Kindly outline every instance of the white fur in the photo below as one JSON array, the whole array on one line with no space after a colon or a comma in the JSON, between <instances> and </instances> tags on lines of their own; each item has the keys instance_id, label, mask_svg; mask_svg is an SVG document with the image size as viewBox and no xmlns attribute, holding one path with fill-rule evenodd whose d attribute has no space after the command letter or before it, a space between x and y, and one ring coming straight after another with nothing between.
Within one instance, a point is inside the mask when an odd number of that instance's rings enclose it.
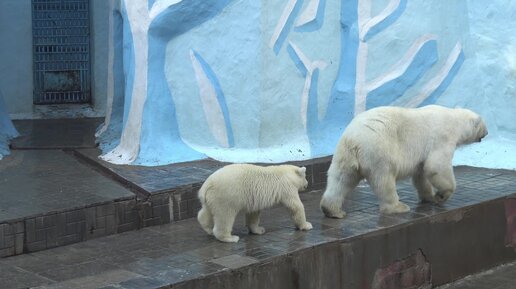
<instances>
[{"instance_id":1,"label":"white fur","mask_svg":"<svg viewBox=\"0 0 516 289\"><path fill-rule=\"evenodd\" d=\"M271 166L265 167L247 164L233 164L221 168L208 177L199 191L199 198L203 207L198 214L198 220L202 227L208 234L212 234L219 240L225 242L237 242L240 238L231 234L235 217L243 209L246 213L246 224L252 234L263 234L265 229L259 226L259 216L261 210L280 203L287 207L296 226L301 230L309 230L313 227L305 218L304 206L300 200L298 192L305 189L308 184L305 173L307 168L290 165Z\"/></svg>"},{"instance_id":2,"label":"white fur","mask_svg":"<svg viewBox=\"0 0 516 289\"><path fill-rule=\"evenodd\" d=\"M378 107L357 115L347 127L337 146L328 173L327 187L321 201L321 208L327 217L343 218L345 214L341 208L346 195L355 188L359 181L365 178L379 199L381 213L397 213L409 211L409 207L400 201L396 189L396 180L411 176L414 184L422 201L441 203L445 202L455 190L455 181L452 165L452 158L455 150L458 146L480 141L487 133L487 129L480 116L467 109L451 109L435 105L431 105L415 109L395 107Z\"/></svg>"}]
</instances>

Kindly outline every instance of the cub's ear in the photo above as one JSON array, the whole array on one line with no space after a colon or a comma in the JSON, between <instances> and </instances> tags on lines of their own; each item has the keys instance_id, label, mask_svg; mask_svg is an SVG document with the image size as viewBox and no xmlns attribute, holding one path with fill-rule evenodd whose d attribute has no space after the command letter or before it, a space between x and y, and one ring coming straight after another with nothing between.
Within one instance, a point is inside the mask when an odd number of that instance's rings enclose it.
<instances>
[{"instance_id":1,"label":"cub's ear","mask_svg":"<svg viewBox=\"0 0 516 289\"><path fill-rule=\"evenodd\" d=\"M306 172L306 167L299 167L297 171L299 175L304 175Z\"/></svg>"}]
</instances>

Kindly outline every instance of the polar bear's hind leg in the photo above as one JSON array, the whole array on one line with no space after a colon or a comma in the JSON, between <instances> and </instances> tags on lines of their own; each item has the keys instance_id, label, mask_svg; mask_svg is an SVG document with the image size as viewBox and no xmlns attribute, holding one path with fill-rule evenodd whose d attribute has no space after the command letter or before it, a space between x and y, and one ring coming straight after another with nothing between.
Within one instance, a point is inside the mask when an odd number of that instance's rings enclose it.
<instances>
[{"instance_id":1,"label":"polar bear's hind leg","mask_svg":"<svg viewBox=\"0 0 516 289\"><path fill-rule=\"evenodd\" d=\"M256 211L258 212L251 212L246 214L246 224L249 230L252 234L255 234L260 235L265 233L265 228L260 226L259 227L260 217L260 211Z\"/></svg>"},{"instance_id":2,"label":"polar bear's hind leg","mask_svg":"<svg viewBox=\"0 0 516 289\"><path fill-rule=\"evenodd\" d=\"M342 205L347 194L353 190L358 184L361 178L358 173L352 169L345 169L342 173L332 161L328 173L327 187L321 200L320 205L322 211L327 217L334 218L342 218L347 214L342 209Z\"/></svg>"},{"instance_id":3,"label":"polar bear's hind leg","mask_svg":"<svg viewBox=\"0 0 516 289\"><path fill-rule=\"evenodd\" d=\"M381 172L381 170L375 170L371 176L367 178L373 191L378 197L380 201L380 212L385 214L400 213L408 212L410 210L409 206L399 201L399 197L396 190L396 181L395 177L388 173Z\"/></svg>"}]
</instances>

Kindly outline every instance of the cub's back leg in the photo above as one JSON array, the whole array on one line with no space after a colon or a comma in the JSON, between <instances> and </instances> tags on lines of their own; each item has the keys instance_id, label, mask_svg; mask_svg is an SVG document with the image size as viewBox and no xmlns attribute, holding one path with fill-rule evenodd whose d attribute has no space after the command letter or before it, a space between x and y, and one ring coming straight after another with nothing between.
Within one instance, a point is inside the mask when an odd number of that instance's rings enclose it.
<instances>
[{"instance_id":1,"label":"cub's back leg","mask_svg":"<svg viewBox=\"0 0 516 289\"><path fill-rule=\"evenodd\" d=\"M260 217L260 211L255 211L257 212L252 212L246 213L246 224L248 228L251 233L260 235L265 233L265 228L260 226L259 227Z\"/></svg>"},{"instance_id":2,"label":"cub's back leg","mask_svg":"<svg viewBox=\"0 0 516 289\"><path fill-rule=\"evenodd\" d=\"M233 225L238 211L232 208L225 206L220 206L210 210L213 214L214 224L213 233L215 237L219 240L223 242L239 242L239 237L235 235L231 235Z\"/></svg>"},{"instance_id":3,"label":"cub's back leg","mask_svg":"<svg viewBox=\"0 0 516 289\"><path fill-rule=\"evenodd\" d=\"M198 221L203 229L205 231L210 235L214 234L213 233L214 222L213 221L213 217L211 213L204 203L203 206L199 212L198 213L197 217Z\"/></svg>"}]
</instances>

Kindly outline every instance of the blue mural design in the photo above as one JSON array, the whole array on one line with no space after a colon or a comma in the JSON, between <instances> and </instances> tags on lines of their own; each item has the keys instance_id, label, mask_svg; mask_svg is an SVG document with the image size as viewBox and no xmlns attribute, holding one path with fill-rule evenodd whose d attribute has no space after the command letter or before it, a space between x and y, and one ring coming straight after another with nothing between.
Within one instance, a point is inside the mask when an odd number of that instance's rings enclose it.
<instances>
[{"instance_id":1,"label":"blue mural design","mask_svg":"<svg viewBox=\"0 0 516 289\"><path fill-rule=\"evenodd\" d=\"M278 54L286 39L291 30L295 20L300 11L304 1L302 0L296 0L296 2L293 10L291 14L288 16L287 21L285 25L281 31L279 36L277 40L274 44L273 49L276 54Z\"/></svg>"},{"instance_id":2,"label":"blue mural design","mask_svg":"<svg viewBox=\"0 0 516 289\"><path fill-rule=\"evenodd\" d=\"M438 61L437 41L433 40L425 42L403 74L396 78L369 92L367 96L366 108L368 109L379 106L386 105L391 103L401 96L421 78L425 72L426 72Z\"/></svg>"},{"instance_id":3,"label":"blue mural design","mask_svg":"<svg viewBox=\"0 0 516 289\"><path fill-rule=\"evenodd\" d=\"M334 2L293 0L280 3L250 4L235 0L180 1L166 8L151 22L148 31L148 76L147 95L143 110L139 154L134 164L147 165L186 161L210 157L240 161L266 160L272 162L331 155L344 129L358 111L399 101L413 87L419 87L429 78L442 80L430 94L418 101L417 105L434 103L452 81L464 60L463 52L449 71L442 69L442 77L428 74L439 60L437 40L428 34L416 41L397 65L384 73L377 67L375 73L380 75L371 86L364 74L368 65L363 45L374 39L377 46L378 37L401 18L407 8L407 0L390 1L378 15L369 18L359 26L359 0L341 0L339 5ZM124 24L126 91L130 91L134 81L134 53L130 26L126 19ZM273 15L265 26L275 31L263 31L262 12ZM127 118L131 94L125 93L124 123ZM334 22L339 21L339 37L332 37L337 32ZM192 59L189 63L185 58L190 51ZM193 123L203 132L187 126ZM332 46L325 50L326 39ZM177 104L181 106L184 111L176 111ZM209 105L219 105L211 111ZM288 70L295 66L299 72ZM158 1L149 1L150 6ZM235 23L247 23L239 26Z\"/></svg>"},{"instance_id":4,"label":"blue mural design","mask_svg":"<svg viewBox=\"0 0 516 289\"><path fill-rule=\"evenodd\" d=\"M455 77L458 73L465 59L464 52L461 50L457 60L453 65L450 71L443 81L440 84L430 95L427 99L422 102L419 106L423 106L435 103L439 97L443 94L446 89L451 83Z\"/></svg>"},{"instance_id":5,"label":"blue mural design","mask_svg":"<svg viewBox=\"0 0 516 289\"><path fill-rule=\"evenodd\" d=\"M226 129L228 141L228 147L234 147L235 143L229 114L229 110L227 106L226 99L222 90L220 83L215 74L209 65L198 53L194 51L193 53L202 66L205 73L208 77L212 85L215 89L216 94L218 103L222 111Z\"/></svg>"},{"instance_id":6,"label":"blue mural design","mask_svg":"<svg viewBox=\"0 0 516 289\"><path fill-rule=\"evenodd\" d=\"M149 30L149 40L148 95L146 100L142 122L141 148L136 164L162 163L193 160L205 158L204 154L197 152L184 143L179 133L174 102L172 96L173 92L169 90L164 72L166 45L169 40L182 34L212 18L231 2L231 0L211 1L195 0L197 1L183 1L168 8L159 15L151 24Z\"/></svg>"}]
</instances>

